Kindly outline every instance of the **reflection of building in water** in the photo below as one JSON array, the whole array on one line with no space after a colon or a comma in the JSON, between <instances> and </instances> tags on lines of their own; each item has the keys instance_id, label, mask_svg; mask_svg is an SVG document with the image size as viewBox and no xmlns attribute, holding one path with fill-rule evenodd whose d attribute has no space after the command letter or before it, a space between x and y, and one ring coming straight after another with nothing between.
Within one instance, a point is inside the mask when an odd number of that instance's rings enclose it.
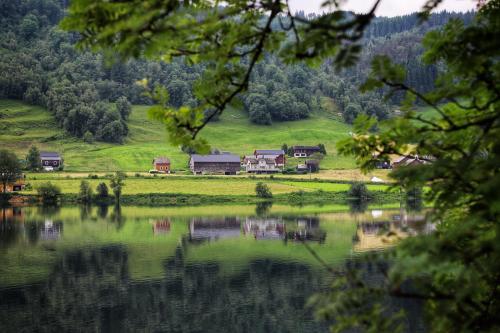
<instances>
[{"instance_id":1,"label":"reflection of building in water","mask_svg":"<svg viewBox=\"0 0 500 333\"><path fill-rule=\"evenodd\" d=\"M169 233L170 231L171 225L170 220L166 219L162 219L154 221L153 226L153 233L156 235Z\"/></svg>"},{"instance_id":2,"label":"reflection of building in water","mask_svg":"<svg viewBox=\"0 0 500 333\"><path fill-rule=\"evenodd\" d=\"M354 239L354 251L358 252L378 250L394 245L396 242L409 236L431 232L433 227L432 223L427 223L425 214L422 213L410 214L403 212L386 216L377 212L372 215L372 220L368 219L358 223L358 227Z\"/></svg>"},{"instance_id":3,"label":"reflection of building in water","mask_svg":"<svg viewBox=\"0 0 500 333\"><path fill-rule=\"evenodd\" d=\"M3 208L2 211L2 219L3 221L12 220L23 220L24 216L24 212L22 208L20 207L9 207L7 208Z\"/></svg>"},{"instance_id":4,"label":"reflection of building in water","mask_svg":"<svg viewBox=\"0 0 500 333\"><path fill-rule=\"evenodd\" d=\"M304 218L300 218L296 220L296 225L295 230L289 230L293 228L288 229L286 233L286 239L293 241L316 241L322 243L326 240L326 231L319 229L319 218L315 217L306 217Z\"/></svg>"},{"instance_id":5,"label":"reflection of building in water","mask_svg":"<svg viewBox=\"0 0 500 333\"><path fill-rule=\"evenodd\" d=\"M190 241L208 241L226 238L239 237L241 226L240 220L236 217L225 217L221 218L193 218L190 223Z\"/></svg>"},{"instance_id":6,"label":"reflection of building in water","mask_svg":"<svg viewBox=\"0 0 500 333\"><path fill-rule=\"evenodd\" d=\"M257 239L285 239L286 233L286 228L284 223L281 218L270 218L262 219L250 217L247 217L244 226L243 230L245 235L251 234Z\"/></svg>"},{"instance_id":7,"label":"reflection of building in water","mask_svg":"<svg viewBox=\"0 0 500 333\"><path fill-rule=\"evenodd\" d=\"M47 218L41 228L40 235L40 239L43 240L56 240L60 238L62 230L62 223L60 222L55 222L55 223L51 220Z\"/></svg>"}]
</instances>

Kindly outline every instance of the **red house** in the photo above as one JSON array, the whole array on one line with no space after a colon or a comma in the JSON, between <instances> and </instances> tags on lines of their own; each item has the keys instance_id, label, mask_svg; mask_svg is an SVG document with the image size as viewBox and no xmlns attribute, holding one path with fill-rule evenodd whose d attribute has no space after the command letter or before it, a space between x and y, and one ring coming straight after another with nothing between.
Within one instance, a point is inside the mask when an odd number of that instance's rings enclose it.
<instances>
[{"instance_id":1,"label":"red house","mask_svg":"<svg viewBox=\"0 0 500 333\"><path fill-rule=\"evenodd\" d=\"M260 158L268 159L271 158L275 160L276 164L279 168L284 166L286 162L285 153L283 150L255 150L254 153L255 158L259 159Z\"/></svg>"},{"instance_id":2,"label":"red house","mask_svg":"<svg viewBox=\"0 0 500 333\"><path fill-rule=\"evenodd\" d=\"M153 160L153 169L158 172L163 173L170 173L170 161L168 158L164 157L158 157Z\"/></svg>"}]
</instances>

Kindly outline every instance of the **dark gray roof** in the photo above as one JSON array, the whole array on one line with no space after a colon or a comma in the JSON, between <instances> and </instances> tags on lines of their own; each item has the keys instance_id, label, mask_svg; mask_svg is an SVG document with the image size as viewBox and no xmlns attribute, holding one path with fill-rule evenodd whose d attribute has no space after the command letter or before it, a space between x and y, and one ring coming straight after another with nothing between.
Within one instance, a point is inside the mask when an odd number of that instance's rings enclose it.
<instances>
[{"instance_id":1,"label":"dark gray roof","mask_svg":"<svg viewBox=\"0 0 500 333\"><path fill-rule=\"evenodd\" d=\"M319 146L293 146L293 149L298 149L315 150L320 150Z\"/></svg>"},{"instance_id":2,"label":"dark gray roof","mask_svg":"<svg viewBox=\"0 0 500 333\"><path fill-rule=\"evenodd\" d=\"M60 158L60 157L59 153L55 152L40 152L40 157L43 158Z\"/></svg>"},{"instance_id":3,"label":"dark gray roof","mask_svg":"<svg viewBox=\"0 0 500 333\"><path fill-rule=\"evenodd\" d=\"M159 163L168 163L166 164L170 163L170 161L167 157L156 157L153 161L154 164Z\"/></svg>"},{"instance_id":4,"label":"dark gray roof","mask_svg":"<svg viewBox=\"0 0 500 333\"><path fill-rule=\"evenodd\" d=\"M285 153L283 150L255 150L255 153L258 155L281 155Z\"/></svg>"},{"instance_id":5,"label":"dark gray roof","mask_svg":"<svg viewBox=\"0 0 500 333\"><path fill-rule=\"evenodd\" d=\"M215 162L228 163L234 162L235 163L240 163L240 158L238 155L230 154L223 154L203 155L194 154L190 156L194 163L195 162L202 162L211 163Z\"/></svg>"}]
</instances>

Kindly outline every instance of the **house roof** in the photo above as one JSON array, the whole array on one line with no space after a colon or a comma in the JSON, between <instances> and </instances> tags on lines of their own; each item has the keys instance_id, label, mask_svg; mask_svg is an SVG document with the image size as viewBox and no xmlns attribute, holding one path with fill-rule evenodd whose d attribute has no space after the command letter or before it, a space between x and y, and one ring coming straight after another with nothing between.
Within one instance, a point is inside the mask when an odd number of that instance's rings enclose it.
<instances>
[{"instance_id":1,"label":"house roof","mask_svg":"<svg viewBox=\"0 0 500 333\"><path fill-rule=\"evenodd\" d=\"M293 146L294 151L296 149L315 150L319 150L318 151L320 150L319 146Z\"/></svg>"},{"instance_id":2,"label":"house roof","mask_svg":"<svg viewBox=\"0 0 500 333\"><path fill-rule=\"evenodd\" d=\"M262 157L257 158L253 157L254 158L249 157L248 159L247 157L247 162L250 162L252 164L258 164L259 162L259 161L263 160L268 164L275 164L276 162L275 158L260 158Z\"/></svg>"},{"instance_id":3,"label":"house roof","mask_svg":"<svg viewBox=\"0 0 500 333\"><path fill-rule=\"evenodd\" d=\"M55 152L40 152L40 158L46 158L44 159L52 158L59 159L61 158L59 153Z\"/></svg>"},{"instance_id":4,"label":"house roof","mask_svg":"<svg viewBox=\"0 0 500 333\"><path fill-rule=\"evenodd\" d=\"M166 157L156 157L155 159L154 157L153 163L156 164L170 164L170 160Z\"/></svg>"},{"instance_id":5,"label":"house roof","mask_svg":"<svg viewBox=\"0 0 500 333\"><path fill-rule=\"evenodd\" d=\"M194 162L201 163L218 163L216 162L223 163L240 163L240 158L238 155L230 154L222 154L204 155L192 154L190 159Z\"/></svg>"},{"instance_id":6,"label":"house roof","mask_svg":"<svg viewBox=\"0 0 500 333\"><path fill-rule=\"evenodd\" d=\"M267 150L263 149L261 150L257 149L259 150L255 150L255 154L258 155L281 155L286 153L284 151L280 149L281 150Z\"/></svg>"}]
</instances>

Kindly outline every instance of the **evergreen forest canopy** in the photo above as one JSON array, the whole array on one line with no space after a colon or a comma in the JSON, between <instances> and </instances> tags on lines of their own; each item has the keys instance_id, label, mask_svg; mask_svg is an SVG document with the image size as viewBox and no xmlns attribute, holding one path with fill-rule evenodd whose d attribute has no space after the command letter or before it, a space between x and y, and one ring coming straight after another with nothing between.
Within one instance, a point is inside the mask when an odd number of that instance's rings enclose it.
<instances>
[{"instance_id":1,"label":"evergreen forest canopy","mask_svg":"<svg viewBox=\"0 0 500 333\"><path fill-rule=\"evenodd\" d=\"M174 108L185 106L192 108L204 107L202 114L206 120L212 110L203 105L203 92L196 92L196 86L207 69L208 62L189 63L180 58L169 63L139 59L124 61L104 53L79 52L74 45L81 39L78 33L62 31L57 25L65 14L67 1L49 0L25 0L14 2L7 0L0 0L0 97L5 98L21 99L29 103L47 107L54 115L60 127L70 134L90 142L94 139L111 142L122 142L128 132L126 120L130 112L130 104L154 104L154 100L145 93L161 84L168 92L168 106ZM431 16L428 21L419 25L417 15L389 18L377 18L367 27L363 42L364 50L359 61L352 67L337 73L331 60L326 60L320 67L312 68L304 64L285 64L283 60L271 53L265 54L252 73L248 92L240 96L251 122L268 125L275 121L286 121L307 118L311 112L336 112L347 122L351 124L358 114L365 113L383 120L390 116L391 110L388 104L383 102L380 91L360 94L356 88L366 77L373 55L381 52L408 65L408 83L425 91L431 87L439 68L434 65L426 66L419 60L423 50L419 43L424 33L431 29L439 28L453 17L458 17L467 22L472 19L474 13L456 14L442 12ZM305 20L315 20L319 16L299 14ZM273 21L273 29L283 30L278 21ZM148 79L146 86L135 83L144 78ZM399 101L400 97L396 96L391 99L389 104Z\"/></svg>"}]
</instances>

